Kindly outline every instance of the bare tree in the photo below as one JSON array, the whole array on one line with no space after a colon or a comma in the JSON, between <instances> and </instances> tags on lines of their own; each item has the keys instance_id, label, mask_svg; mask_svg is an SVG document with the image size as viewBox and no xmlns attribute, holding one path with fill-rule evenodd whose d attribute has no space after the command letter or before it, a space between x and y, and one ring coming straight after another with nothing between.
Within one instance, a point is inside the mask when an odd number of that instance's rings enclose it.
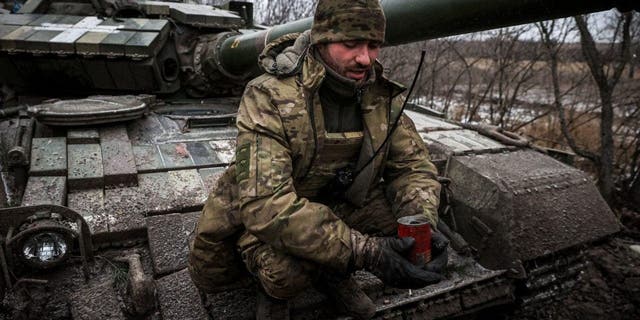
<instances>
[{"instance_id":1,"label":"bare tree","mask_svg":"<svg viewBox=\"0 0 640 320\"><path fill-rule=\"evenodd\" d=\"M615 60L609 63L598 49L584 17L579 15L574 18L580 34L582 51L598 89L601 101L600 146L600 154L593 159L598 168L598 185L603 196L611 203L614 185L613 176L614 155L615 149L613 134L614 111L613 98L614 90L631 58L630 44L631 40L630 30L633 17L632 13L623 13L617 16L616 28L613 35L614 39L610 42L614 44L616 39L621 39Z\"/></svg>"},{"instance_id":2,"label":"bare tree","mask_svg":"<svg viewBox=\"0 0 640 320\"><path fill-rule=\"evenodd\" d=\"M415 71L421 49L427 51L426 63L415 92L417 101L440 111L450 112L463 121L487 121L509 130L538 130L542 139L552 146L567 145L577 154L591 163L597 175L600 191L607 200L611 201L615 181L625 181L628 190L640 189L638 161L640 137L638 102L638 85L634 85L635 69L640 51L640 23L629 14L619 14L612 21L608 48L594 40L594 26L589 25L584 17L537 24L541 39L540 45L521 38L532 26L506 28L484 34L433 40L384 49L380 57L391 77L408 84ZM255 0L256 20L267 25L280 24L312 15L317 1L291 0ZM551 92L549 100L532 98L531 91ZM567 38L571 33L580 35L580 45L568 44ZM545 67L549 70L550 81L539 71ZM595 134L599 139L585 143ZM579 57L573 57L572 52L581 53Z\"/></svg>"},{"instance_id":3,"label":"bare tree","mask_svg":"<svg viewBox=\"0 0 640 320\"><path fill-rule=\"evenodd\" d=\"M536 24L540 34L547 56L547 63L550 71L554 102L553 103L555 109L560 123L560 127L565 138L572 150L582 157L589 159L595 159L597 156L593 153L579 146L571 133L563 102L569 91L561 92L560 76L559 72L560 54L562 48L571 31L572 24L569 19L555 20L547 22L541 22ZM572 85L571 90L577 87Z\"/></svg>"},{"instance_id":4,"label":"bare tree","mask_svg":"<svg viewBox=\"0 0 640 320\"><path fill-rule=\"evenodd\" d=\"M383 48L380 58L386 68L386 74L395 80L406 84L410 83L416 71L422 49L426 52L424 64L417 82L412 101L429 107L447 114L451 97L456 92L456 86L460 80L461 76L459 72L457 57L450 48L452 43L456 42L455 38L447 38L445 39L436 39L394 47ZM445 99L441 99L444 95Z\"/></svg>"},{"instance_id":5,"label":"bare tree","mask_svg":"<svg viewBox=\"0 0 640 320\"><path fill-rule=\"evenodd\" d=\"M449 88L455 88L459 80L464 76L466 77L466 89L465 100L466 106L465 110L471 110L473 101L473 88L475 83L473 70L474 70L476 64L482 61L483 57L480 55L471 55L464 52L462 47L467 41L460 42L458 41L449 41L449 48L454 54L460 62L462 67L455 79L454 84ZM447 94L447 102L451 97L451 90ZM469 40L473 41L474 37Z\"/></svg>"},{"instance_id":6,"label":"bare tree","mask_svg":"<svg viewBox=\"0 0 640 320\"><path fill-rule=\"evenodd\" d=\"M529 111L538 112L537 108L531 108L532 103L525 98L528 92L538 86L534 79L539 68L538 62L540 54L537 44L530 41L522 40L522 36L530 30L530 25L510 28L504 28L484 33L490 37L480 41L451 46L451 49L462 63L462 72L466 78L465 109L462 120L467 121L485 121L509 130L520 126L530 118ZM481 112L486 116L480 117Z\"/></svg>"},{"instance_id":7,"label":"bare tree","mask_svg":"<svg viewBox=\"0 0 640 320\"><path fill-rule=\"evenodd\" d=\"M577 154L593 163L598 179L598 186L603 196L610 204L613 199L614 183L614 171L616 167L616 150L625 160L633 157L634 136L626 120L626 116L636 117L631 114L624 115L624 105L630 104L624 101L633 98L634 94L626 94L624 90L618 89L624 71L631 59L631 50L630 52L632 13L622 13L613 18L610 41L608 46L596 44L592 33L594 29L583 16L574 17L574 21L580 37L580 48L586 65L593 85L576 82L568 88L574 91L568 100L568 91L561 88L566 85L566 76L563 80L560 69L562 47L573 25L567 20L538 23L537 25L547 56L547 63L550 73L554 100L553 104L556 111L562 135L571 149ZM598 141L590 141L591 149L587 146L578 143L574 130L596 120L599 124ZM582 101L583 107L579 115L567 108L567 100ZM591 103L587 103L590 90L597 93L596 100ZM617 117L615 108L620 109Z\"/></svg>"}]
</instances>

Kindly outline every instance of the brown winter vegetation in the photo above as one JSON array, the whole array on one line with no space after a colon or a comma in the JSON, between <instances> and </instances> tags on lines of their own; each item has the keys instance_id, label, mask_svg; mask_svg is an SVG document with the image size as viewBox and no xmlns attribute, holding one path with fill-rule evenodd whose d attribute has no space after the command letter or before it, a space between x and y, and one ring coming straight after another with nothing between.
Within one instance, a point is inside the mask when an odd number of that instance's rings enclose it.
<instances>
[{"instance_id":1,"label":"brown winter vegetation","mask_svg":"<svg viewBox=\"0 0 640 320\"><path fill-rule=\"evenodd\" d=\"M597 18L582 16L410 44L384 49L380 57L390 78L407 84L411 83L422 50L426 51L426 61L412 98L415 102L445 113L448 117L458 121L489 123L525 136L539 146L561 150L575 154L575 165L591 173L605 199L611 204L620 202L640 210L640 62L640 14L611 12ZM258 20L267 26L310 16L317 1L256 1Z\"/></svg>"},{"instance_id":2,"label":"brown winter vegetation","mask_svg":"<svg viewBox=\"0 0 640 320\"><path fill-rule=\"evenodd\" d=\"M636 14L611 14L604 28L580 17L502 29L474 35L433 40L383 50L382 58L390 76L407 84L413 75L421 49L426 51L426 62L413 98L416 102L443 112L455 120L465 122L484 122L524 135L539 146L561 150L575 154L575 165L591 173L605 198L612 204L619 200L629 205L640 206L639 156L640 150L640 40L640 17Z\"/></svg>"}]
</instances>

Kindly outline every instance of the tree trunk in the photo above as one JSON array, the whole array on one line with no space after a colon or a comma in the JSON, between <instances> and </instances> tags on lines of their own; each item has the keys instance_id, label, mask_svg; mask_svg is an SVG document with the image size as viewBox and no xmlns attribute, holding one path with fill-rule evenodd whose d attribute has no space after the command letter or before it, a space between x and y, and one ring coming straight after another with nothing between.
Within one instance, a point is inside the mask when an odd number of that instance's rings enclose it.
<instances>
[{"instance_id":1,"label":"tree trunk","mask_svg":"<svg viewBox=\"0 0 640 320\"><path fill-rule=\"evenodd\" d=\"M613 137L613 124L614 116L612 98L612 88L606 88L600 87L600 96L602 104L601 113L600 133L601 143L600 162L598 178L598 187L603 197L610 203L613 198L613 192L614 186L613 179L614 153L615 147Z\"/></svg>"},{"instance_id":2,"label":"tree trunk","mask_svg":"<svg viewBox=\"0 0 640 320\"><path fill-rule=\"evenodd\" d=\"M640 210L640 173L636 173L636 175L632 181L630 186L629 193L629 198L637 210Z\"/></svg>"},{"instance_id":3,"label":"tree trunk","mask_svg":"<svg viewBox=\"0 0 640 320\"><path fill-rule=\"evenodd\" d=\"M607 202L611 205L613 198L613 194L614 184L613 180L614 158L615 146L613 138L613 124L614 120L613 101L613 96L614 90L623 73L624 68L631 59L630 44L630 26L632 18L632 14L626 13L621 16L623 22L622 37L618 62L613 64L613 71L610 76L606 71L606 63L603 57L598 50L585 20L582 16L576 16L575 21L579 31L582 51L599 91L601 103L601 113L600 134L601 142L598 169L598 186L601 193Z\"/></svg>"}]
</instances>

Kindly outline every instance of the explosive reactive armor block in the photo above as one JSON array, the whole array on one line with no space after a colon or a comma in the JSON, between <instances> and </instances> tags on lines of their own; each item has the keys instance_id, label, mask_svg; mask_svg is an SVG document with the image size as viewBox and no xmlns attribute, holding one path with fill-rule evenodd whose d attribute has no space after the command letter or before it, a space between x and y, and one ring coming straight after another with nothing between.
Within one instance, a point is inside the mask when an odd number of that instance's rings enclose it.
<instances>
[{"instance_id":1,"label":"explosive reactive armor block","mask_svg":"<svg viewBox=\"0 0 640 320\"><path fill-rule=\"evenodd\" d=\"M619 230L619 223L589 177L585 173L535 151L529 150L477 155L456 156L451 159L447 174L452 180L451 189L457 229L478 251L480 263L489 268L503 268L518 260L527 261L609 235Z\"/></svg>"},{"instance_id":2,"label":"explosive reactive armor block","mask_svg":"<svg viewBox=\"0 0 640 320\"><path fill-rule=\"evenodd\" d=\"M95 17L68 16L48 14L20 15L20 19L7 15L0 15L0 66L3 71L0 75L0 81L11 85L20 86L37 84L45 90L81 90L94 89L136 91L173 92L179 87L176 53L172 46L165 45L169 32L169 21L137 18L112 20ZM50 79L58 80L51 83Z\"/></svg>"}]
</instances>

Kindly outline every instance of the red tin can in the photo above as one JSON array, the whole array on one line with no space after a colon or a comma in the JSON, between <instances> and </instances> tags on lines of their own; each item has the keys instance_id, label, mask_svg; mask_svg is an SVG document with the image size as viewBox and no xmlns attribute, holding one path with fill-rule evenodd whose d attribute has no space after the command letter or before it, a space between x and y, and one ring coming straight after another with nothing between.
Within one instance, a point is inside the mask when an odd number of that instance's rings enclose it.
<instances>
[{"instance_id":1,"label":"red tin can","mask_svg":"<svg viewBox=\"0 0 640 320\"><path fill-rule=\"evenodd\" d=\"M415 243L412 249L411 248L409 259L413 264L422 266L431 260L431 228L426 217L419 215L409 216L400 218L397 220L398 224L398 235L400 238L407 237L411 237L415 239Z\"/></svg>"}]
</instances>

